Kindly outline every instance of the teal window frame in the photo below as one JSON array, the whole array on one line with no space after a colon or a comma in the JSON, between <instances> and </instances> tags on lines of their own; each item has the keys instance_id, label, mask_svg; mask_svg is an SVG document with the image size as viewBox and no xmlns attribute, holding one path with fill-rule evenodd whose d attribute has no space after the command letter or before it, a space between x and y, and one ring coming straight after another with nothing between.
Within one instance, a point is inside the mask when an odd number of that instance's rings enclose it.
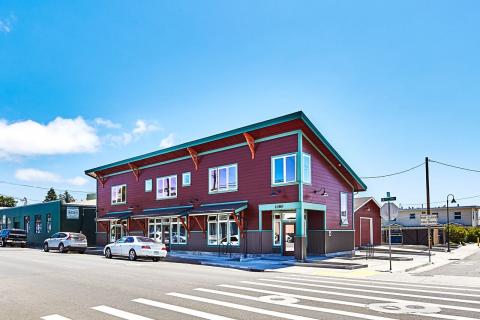
<instances>
[{"instance_id":1,"label":"teal window frame","mask_svg":"<svg viewBox=\"0 0 480 320\"><path fill-rule=\"evenodd\" d=\"M191 186L191 172L186 172L182 173L182 186L185 187ZM187 182L187 178L188 176L188 180Z\"/></svg>"},{"instance_id":2,"label":"teal window frame","mask_svg":"<svg viewBox=\"0 0 480 320\"><path fill-rule=\"evenodd\" d=\"M126 204L127 202L127 184L119 184L121 185L117 185L111 186L111 193L110 191L111 197L111 205L119 205ZM114 203L113 194L113 190L117 188L125 188L125 193L124 191L125 197L126 198L122 201L116 201L118 198L118 196L115 200L115 202ZM118 194L118 190L114 193L117 195Z\"/></svg>"},{"instance_id":3,"label":"teal window frame","mask_svg":"<svg viewBox=\"0 0 480 320\"><path fill-rule=\"evenodd\" d=\"M286 154L278 155L271 157L271 185L274 186L280 186L285 185L296 184L297 182L297 153L290 153ZM275 179L275 160L277 160L278 159L283 159L283 181L281 182L276 182ZM291 180L287 180L287 158L290 158L288 157L292 157L294 161L294 178Z\"/></svg>"},{"instance_id":4,"label":"teal window frame","mask_svg":"<svg viewBox=\"0 0 480 320\"><path fill-rule=\"evenodd\" d=\"M175 173L175 175L173 175L158 177L156 179L156 200L161 200L174 199L178 197L179 188L178 187L178 177ZM175 191L175 195L172 196L172 195L167 196L159 197L159 189L160 185L159 180L166 180L166 179L170 181L169 184L169 193L173 193L171 191L171 179L172 179L175 178L175 186L176 184ZM161 185L162 185L163 188L163 182Z\"/></svg>"},{"instance_id":5,"label":"teal window frame","mask_svg":"<svg viewBox=\"0 0 480 320\"><path fill-rule=\"evenodd\" d=\"M303 159L302 166L303 174L302 179L303 177L303 183L307 184L311 184L312 182L312 168L311 155L307 153L303 153L302 155ZM308 166L307 168L306 165L307 164L306 159L308 159ZM308 167L308 171L307 170Z\"/></svg>"},{"instance_id":6,"label":"teal window frame","mask_svg":"<svg viewBox=\"0 0 480 320\"><path fill-rule=\"evenodd\" d=\"M231 164L214 167L208 168L208 190L209 194L214 194L230 192L234 192L238 191L239 186L238 163ZM220 189L219 174L221 169L226 169L226 189ZM229 169L234 167L236 180L235 187L230 187L229 174ZM216 173L216 180L217 188L213 189L212 181L211 176L213 171L217 172Z\"/></svg>"}]
</instances>

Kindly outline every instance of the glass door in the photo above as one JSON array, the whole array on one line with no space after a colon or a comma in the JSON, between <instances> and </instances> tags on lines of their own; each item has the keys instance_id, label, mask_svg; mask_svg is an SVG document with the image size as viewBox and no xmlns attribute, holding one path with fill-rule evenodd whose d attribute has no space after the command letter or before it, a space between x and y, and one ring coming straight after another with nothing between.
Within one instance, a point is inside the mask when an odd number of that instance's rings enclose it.
<instances>
[{"instance_id":1,"label":"glass door","mask_svg":"<svg viewBox=\"0 0 480 320\"><path fill-rule=\"evenodd\" d=\"M283 226L283 254L286 255L294 255L295 239L295 224L291 223L284 223Z\"/></svg>"},{"instance_id":2,"label":"glass door","mask_svg":"<svg viewBox=\"0 0 480 320\"><path fill-rule=\"evenodd\" d=\"M124 237L124 229L122 225L116 222L112 222L111 224L110 231L110 243L112 243L116 241L122 237L123 235Z\"/></svg>"}]
</instances>

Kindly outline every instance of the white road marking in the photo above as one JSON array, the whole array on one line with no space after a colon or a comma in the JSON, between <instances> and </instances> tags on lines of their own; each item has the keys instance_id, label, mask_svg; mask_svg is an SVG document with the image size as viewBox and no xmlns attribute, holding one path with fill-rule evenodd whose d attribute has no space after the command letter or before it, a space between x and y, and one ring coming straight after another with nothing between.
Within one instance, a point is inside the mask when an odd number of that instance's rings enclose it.
<instances>
[{"instance_id":1,"label":"white road marking","mask_svg":"<svg viewBox=\"0 0 480 320\"><path fill-rule=\"evenodd\" d=\"M323 290L304 288L294 287L267 283L246 281L240 281L241 283L253 285L258 286L265 286L267 287L284 289L296 291L315 293L348 297L366 300L382 301L387 302L400 302L415 303L416 301L402 299L386 298L382 297L370 296L363 294L356 294L336 292L331 291L327 290ZM474 312L480 312L480 309L473 308L460 306L440 304L432 303L428 303L434 305L439 306L444 309L448 309L465 311Z\"/></svg>"},{"instance_id":2,"label":"white road marking","mask_svg":"<svg viewBox=\"0 0 480 320\"><path fill-rule=\"evenodd\" d=\"M345 288L340 287L336 286L316 284L310 283L302 283L303 286L316 287L327 288L331 289L352 291L368 293L375 293L383 295L389 295L409 297L416 298L436 300L455 302L467 303L472 304L480 304L480 301L459 299L451 298L430 296L424 295L420 295L401 293L397 293L381 291L367 289ZM265 281L298 285L300 283L290 281L270 279L259 279Z\"/></svg>"},{"instance_id":3,"label":"white road marking","mask_svg":"<svg viewBox=\"0 0 480 320\"><path fill-rule=\"evenodd\" d=\"M361 313L352 312L340 310L324 308L305 305L299 304L280 302L274 302L273 300L269 300L261 299L255 296L251 296L222 291L201 288L197 288L193 290L195 290L224 296L228 296L247 300L258 301L265 303L289 307L299 309L314 311L332 314L345 316L353 318L367 319L374 320L392 320L393 318L382 317Z\"/></svg>"},{"instance_id":4,"label":"white road marking","mask_svg":"<svg viewBox=\"0 0 480 320\"><path fill-rule=\"evenodd\" d=\"M104 305L100 305L102 306L92 307L91 309L104 313L120 318L128 320L153 320L153 319L145 317L135 314L121 310L113 308Z\"/></svg>"},{"instance_id":5,"label":"white road marking","mask_svg":"<svg viewBox=\"0 0 480 320\"><path fill-rule=\"evenodd\" d=\"M140 298L133 300L132 301L143 304L172 311L185 314L194 316L198 318L213 320L234 320L234 319L218 315L200 311L179 306L167 304L161 302Z\"/></svg>"},{"instance_id":6,"label":"white road marking","mask_svg":"<svg viewBox=\"0 0 480 320\"><path fill-rule=\"evenodd\" d=\"M389 281L376 280L358 279L337 277L315 276L310 276L295 274L295 277L299 277L307 279L319 279L317 278L332 280L338 280L346 283L351 282L355 282L373 284L377 283L383 285L387 284L391 285L408 287L417 288L415 287L433 289L458 290L473 292L480 292L480 290L473 287L445 286L439 285L435 285L412 283Z\"/></svg>"},{"instance_id":7,"label":"white road marking","mask_svg":"<svg viewBox=\"0 0 480 320\"><path fill-rule=\"evenodd\" d=\"M339 284L345 286L352 286L369 288L388 289L394 291L406 291L410 292L413 290L410 288L398 288L391 286L383 286L364 284L359 284L347 283L343 281L328 280L314 279L309 279L296 277L285 277L281 276L275 278L279 279L296 280L316 283ZM444 295L450 295L472 297L480 297L480 294L471 294L452 292L444 292L446 291L439 292L439 290L433 290L415 289L416 292L429 293L440 293Z\"/></svg>"},{"instance_id":8,"label":"white road marking","mask_svg":"<svg viewBox=\"0 0 480 320\"><path fill-rule=\"evenodd\" d=\"M244 305L240 304L236 304L212 299L195 296L183 294L173 292L171 293L167 293L167 295L174 296L180 298L202 302L221 306L250 312L281 318L285 319L296 320L317 320L317 319L280 312L273 311Z\"/></svg>"},{"instance_id":9,"label":"white road marking","mask_svg":"<svg viewBox=\"0 0 480 320\"><path fill-rule=\"evenodd\" d=\"M50 315L42 317L41 318L41 319L46 320L70 320L72 319L61 316L57 314L52 314L54 315Z\"/></svg>"}]
</instances>

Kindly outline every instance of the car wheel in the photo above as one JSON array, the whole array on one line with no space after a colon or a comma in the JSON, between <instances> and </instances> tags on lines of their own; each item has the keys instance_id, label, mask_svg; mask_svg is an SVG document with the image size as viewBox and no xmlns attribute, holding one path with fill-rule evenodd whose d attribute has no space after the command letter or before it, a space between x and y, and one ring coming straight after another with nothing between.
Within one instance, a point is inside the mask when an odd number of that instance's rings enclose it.
<instances>
[{"instance_id":1,"label":"car wheel","mask_svg":"<svg viewBox=\"0 0 480 320\"><path fill-rule=\"evenodd\" d=\"M4 239L1 239L0 242L1 240L0 245L2 247L6 247L6 243Z\"/></svg>"},{"instance_id":2,"label":"car wheel","mask_svg":"<svg viewBox=\"0 0 480 320\"><path fill-rule=\"evenodd\" d=\"M48 243L44 243L44 252L49 252L49 250Z\"/></svg>"},{"instance_id":3,"label":"car wheel","mask_svg":"<svg viewBox=\"0 0 480 320\"><path fill-rule=\"evenodd\" d=\"M59 252L62 253L66 253L66 251L63 243L60 243L58 249Z\"/></svg>"},{"instance_id":4,"label":"car wheel","mask_svg":"<svg viewBox=\"0 0 480 320\"><path fill-rule=\"evenodd\" d=\"M158 262L159 260L159 258L155 257L151 259L155 262Z\"/></svg>"},{"instance_id":5,"label":"car wheel","mask_svg":"<svg viewBox=\"0 0 480 320\"><path fill-rule=\"evenodd\" d=\"M21 244L21 248L25 248L26 245L25 244Z\"/></svg>"},{"instance_id":6,"label":"car wheel","mask_svg":"<svg viewBox=\"0 0 480 320\"><path fill-rule=\"evenodd\" d=\"M105 251L105 258L110 259L112 258L112 255L110 247L109 249L108 247Z\"/></svg>"},{"instance_id":7,"label":"car wheel","mask_svg":"<svg viewBox=\"0 0 480 320\"><path fill-rule=\"evenodd\" d=\"M130 261L134 261L138 258L137 257L136 253L134 249L131 249L129 252L129 256L128 256Z\"/></svg>"},{"instance_id":8,"label":"car wheel","mask_svg":"<svg viewBox=\"0 0 480 320\"><path fill-rule=\"evenodd\" d=\"M86 250L80 250L79 252L80 254L84 254Z\"/></svg>"}]
</instances>

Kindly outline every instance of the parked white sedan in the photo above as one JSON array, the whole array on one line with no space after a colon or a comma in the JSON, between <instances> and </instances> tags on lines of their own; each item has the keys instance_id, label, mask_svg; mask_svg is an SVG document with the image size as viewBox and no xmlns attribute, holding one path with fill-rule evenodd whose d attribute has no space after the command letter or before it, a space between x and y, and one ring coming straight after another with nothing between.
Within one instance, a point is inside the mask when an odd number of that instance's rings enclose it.
<instances>
[{"instance_id":1,"label":"parked white sedan","mask_svg":"<svg viewBox=\"0 0 480 320\"><path fill-rule=\"evenodd\" d=\"M164 244L157 242L152 239L146 237L140 236L125 236L113 243L107 245L104 249L104 253L105 257L109 259L115 256L124 256L129 258L129 260L134 261L138 258L150 258L154 261L158 261L162 258L166 258L167 254L166 248Z\"/></svg>"}]
</instances>

